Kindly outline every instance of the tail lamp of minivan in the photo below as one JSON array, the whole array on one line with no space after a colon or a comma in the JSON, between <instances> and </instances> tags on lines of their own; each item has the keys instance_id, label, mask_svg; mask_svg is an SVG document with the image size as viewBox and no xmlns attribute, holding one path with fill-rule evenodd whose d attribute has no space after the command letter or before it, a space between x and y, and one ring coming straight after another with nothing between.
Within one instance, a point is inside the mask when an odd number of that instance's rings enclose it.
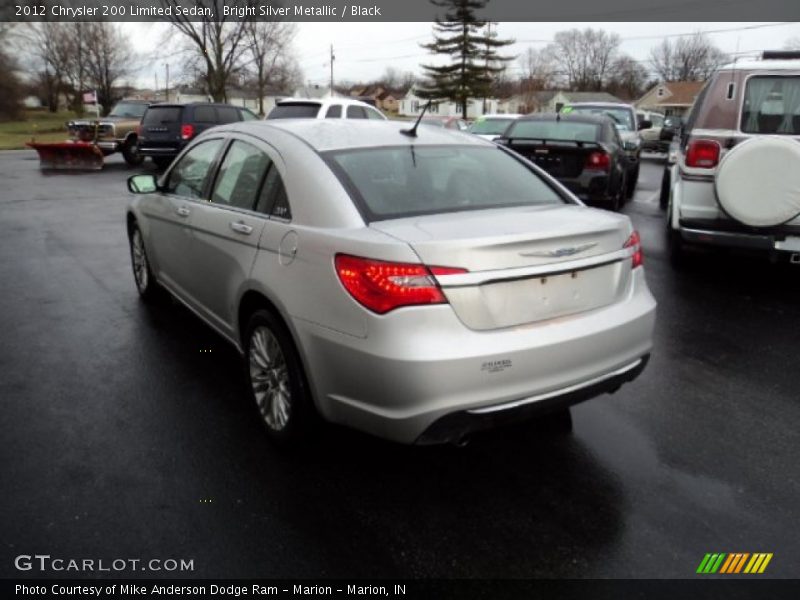
<instances>
[{"instance_id":1,"label":"tail lamp of minivan","mask_svg":"<svg viewBox=\"0 0 800 600\"><path fill-rule=\"evenodd\" d=\"M181 128L181 140L187 140L191 139L194 135L195 131L194 126L190 124L184 124Z\"/></svg>"},{"instance_id":2,"label":"tail lamp of minivan","mask_svg":"<svg viewBox=\"0 0 800 600\"><path fill-rule=\"evenodd\" d=\"M643 265L643 252L641 246L640 234L635 230L634 230L626 242L623 247L633 249L631 268L634 269Z\"/></svg>"},{"instance_id":3,"label":"tail lamp of minivan","mask_svg":"<svg viewBox=\"0 0 800 600\"><path fill-rule=\"evenodd\" d=\"M687 147L685 161L687 167L708 169L716 167L719 161L720 153L721 150L720 145L717 141L705 139L696 139L690 141Z\"/></svg>"},{"instance_id":4,"label":"tail lamp of minivan","mask_svg":"<svg viewBox=\"0 0 800 600\"><path fill-rule=\"evenodd\" d=\"M465 273L465 269L445 267L431 267L421 264L412 264L382 261L342 254L335 256L335 268L340 281L351 296L362 305L375 313L384 314L399 307L448 303L446 298L437 284L434 276Z\"/></svg>"},{"instance_id":5,"label":"tail lamp of minivan","mask_svg":"<svg viewBox=\"0 0 800 600\"><path fill-rule=\"evenodd\" d=\"M593 170L597 170L608 171L610 167L610 156L604 152L597 152L597 151L589 154L586 159L585 168Z\"/></svg>"}]
</instances>

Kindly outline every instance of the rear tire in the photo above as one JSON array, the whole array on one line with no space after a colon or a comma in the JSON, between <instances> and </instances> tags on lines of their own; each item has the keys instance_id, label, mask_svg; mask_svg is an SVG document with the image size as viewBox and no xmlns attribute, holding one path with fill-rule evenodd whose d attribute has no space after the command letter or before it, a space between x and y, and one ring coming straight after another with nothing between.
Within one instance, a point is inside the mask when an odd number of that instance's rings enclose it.
<instances>
[{"instance_id":1,"label":"rear tire","mask_svg":"<svg viewBox=\"0 0 800 600\"><path fill-rule=\"evenodd\" d=\"M171 163L173 159L172 157L151 157L154 163L158 169L163 170L167 168Z\"/></svg>"},{"instance_id":2,"label":"rear tire","mask_svg":"<svg viewBox=\"0 0 800 600\"><path fill-rule=\"evenodd\" d=\"M539 419L539 423L550 432L560 434L570 434L573 430L573 425L570 408L568 407L545 415Z\"/></svg>"},{"instance_id":3,"label":"rear tire","mask_svg":"<svg viewBox=\"0 0 800 600\"><path fill-rule=\"evenodd\" d=\"M626 185L626 198L629 199L633 198L637 186L640 166L637 164L633 171L628 174Z\"/></svg>"},{"instance_id":4,"label":"rear tire","mask_svg":"<svg viewBox=\"0 0 800 600\"><path fill-rule=\"evenodd\" d=\"M659 200L659 206L661 210L666 210L668 206L671 184L671 173L669 168L665 167L662 179Z\"/></svg>"},{"instance_id":5,"label":"rear tire","mask_svg":"<svg viewBox=\"0 0 800 600\"><path fill-rule=\"evenodd\" d=\"M258 410L265 428L271 440L280 446L298 447L309 439L314 418L313 407L301 361L290 334L284 323L270 311L264 309L255 311L248 321L243 338L247 381L251 398Z\"/></svg>"},{"instance_id":6,"label":"rear tire","mask_svg":"<svg viewBox=\"0 0 800 600\"><path fill-rule=\"evenodd\" d=\"M129 166L140 166L145 158L138 152L138 143L134 140L128 140L123 144L121 151L124 159Z\"/></svg>"},{"instance_id":7,"label":"rear tire","mask_svg":"<svg viewBox=\"0 0 800 600\"><path fill-rule=\"evenodd\" d=\"M668 251L669 261L673 268L680 270L686 266L686 256L685 245L682 239L680 232L676 230L672 227L672 207L670 206L667 216L666 223L666 230Z\"/></svg>"}]
</instances>

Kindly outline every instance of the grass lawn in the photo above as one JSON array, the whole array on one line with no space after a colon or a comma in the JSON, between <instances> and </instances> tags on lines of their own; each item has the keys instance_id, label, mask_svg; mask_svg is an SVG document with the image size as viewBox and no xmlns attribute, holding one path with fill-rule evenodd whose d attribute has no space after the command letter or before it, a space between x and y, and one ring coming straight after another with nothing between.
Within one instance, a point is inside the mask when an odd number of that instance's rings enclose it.
<instances>
[{"instance_id":1,"label":"grass lawn","mask_svg":"<svg viewBox=\"0 0 800 600\"><path fill-rule=\"evenodd\" d=\"M65 122L76 117L73 112L66 111L55 113L44 111L27 111L25 119L18 121L0 122L0 150L19 149L25 148L25 142L29 142L33 136L36 141L44 142L63 141L68 138Z\"/></svg>"}]
</instances>

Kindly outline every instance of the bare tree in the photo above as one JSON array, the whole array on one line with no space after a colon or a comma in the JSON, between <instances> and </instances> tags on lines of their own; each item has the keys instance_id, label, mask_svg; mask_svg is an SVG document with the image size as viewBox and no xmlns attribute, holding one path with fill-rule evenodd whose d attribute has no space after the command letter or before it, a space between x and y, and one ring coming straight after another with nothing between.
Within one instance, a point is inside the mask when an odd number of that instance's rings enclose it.
<instances>
[{"instance_id":1,"label":"bare tree","mask_svg":"<svg viewBox=\"0 0 800 600\"><path fill-rule=\"evenodd\" d=\"M569 89L577 91L600 91L606 83L617 55L621 40L618 34L588 28L583 30L575 29L555 33L553 43L547 48L559 70L565 75Z\"/></svg>"},{"instance_id":2,"label":"bare tree","mask_svg":"<svg viewBox=\"0 0 800 600\"><path fill-rule=\"evenodd\" d=\"M4 24L0 24L0 73L3 73L0 77L0 121L14 119L19 117L21 113L21 103L22 91L20 83L16 73L17 66L9 51L8 46L9 37L8 33L10 28Z\"/></svg>"},{"instance_id":3,"label":"bare tree","mask_svg":"<svg viewBox=\"0 0 800 600\"><path fill-rule=\"evenodd\" d=\"M263 99L266 94L266 90L269 85L276 85L286 77L286 70L289 65L287 58L291 47L291 43L296 33L296 24L282 21L252 21L247 24L246 31L246 42L251 63L254 86L258 96L259 108L259 114L264 115Z\"/></svg>"},{"instance_id":4,"label":"bare tree","mask_svg":"<svg viewBox=\"0 0 800 600\"><path fill-rule=\"evenodd\" d=\"M783 47L787 50L800 50L800 36L796 36L791 38L786 41Z\"/></svg>"},{"instance_id":5,"label":"bare tree","mask_svg":"<svg viewBox=\"0 0 800 600\"><path fill-rule=\"evenodd\" d=\"M160 0L164 6L171 7L173 16L169 18L174 30L183 35L186 45L185 49L190 57L188 66L196 68L204 80L207 93L217 102L227 102L227 86L234 76L240 75L244 70L248 46L247 41L248 21L222 16L225 0L194 0L194 6L202 13L209 16L191 17L175 8L182 7L181 0ZM254 6L256 0L247 0L243 5Z\"/></svg>"},{"instance_id":6,"label":"bare tree","mask_svg":"<svg viewBox=\"0 0 800 600\"><path fill-rule=\"evenodd\" d=\"M713 44L707 36L700 31L689 36L683 36L673 40L665 39L650 50L650 64L660 79L664 81L702 81L708 78L718 66L724 63L727 59L726 55Z\"/></svg>"},{"instance_id":7,"label":"bare tree","mask_svg":"<svg viewBox=\"0 0 800 600\"><path fill-rule=\"evenodd\" d=\"M30 72L35 73L36 83L51 112L56 112L59 107L59 100L62 94L67 92L68 88L67 76L73 56L70 40L70 23L36 22L27 24L19 31L15 32L14 41L18 54L25 61L23 65Z\"/></svg>"},{"instance_id":8,"label":"bare tree","mask_svg":"<svg viewBox=\"0 0 800 600\"><path fill-rule=\"evenodd\" d=\"M629 100L633 100L639 97L643 92L648 80L648 71L643 65L628 55L622 55L617 57L612 66L610 71L610 75L605 87L608 92L623 99Z\"/></svg>"},{"instance_id":9,"label":"bare tree","mask_svg":"<svg viewBox=\"0 0 800 600\"><path fill-rule=\"evenodd\" d=\"M84 24L85 28L83 32L85 39L85 70L88 83L97 91L99 103L107 114L114 102L119 99L115 96L114 88L123 78L130 74L135 55L132 49L130 40L123 32L120 27L108 22L92 22Z\"/></svg>"}]
</instances>

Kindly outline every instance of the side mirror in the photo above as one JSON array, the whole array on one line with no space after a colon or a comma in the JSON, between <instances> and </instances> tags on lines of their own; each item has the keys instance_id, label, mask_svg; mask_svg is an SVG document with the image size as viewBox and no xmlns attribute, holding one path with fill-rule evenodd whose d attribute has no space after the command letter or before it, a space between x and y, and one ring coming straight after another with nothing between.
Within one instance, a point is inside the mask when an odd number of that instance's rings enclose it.
<instances>
[{"instance_id":1,"label":"side mirror","mask_svg":"<svg viewBox=\"0 0 800 600\"><path fill-rule=\"evenodd\" d=\"M128 178L127 183L128 190L132 193L139 194L152 193L158 190L157 180L155 176L151 174L141 174L137 175L134 175Z\"/></svg>"},{"instance_id":2,"label":"side mirror","mask_svg":"<svg viewBox=\"0 0 800 600\"><path fill-rule=\"evenodd\" d=\"M638 130L649 129L653 127L652 121L644 119L638 122Z\"/></svg>"}]
</instances>

